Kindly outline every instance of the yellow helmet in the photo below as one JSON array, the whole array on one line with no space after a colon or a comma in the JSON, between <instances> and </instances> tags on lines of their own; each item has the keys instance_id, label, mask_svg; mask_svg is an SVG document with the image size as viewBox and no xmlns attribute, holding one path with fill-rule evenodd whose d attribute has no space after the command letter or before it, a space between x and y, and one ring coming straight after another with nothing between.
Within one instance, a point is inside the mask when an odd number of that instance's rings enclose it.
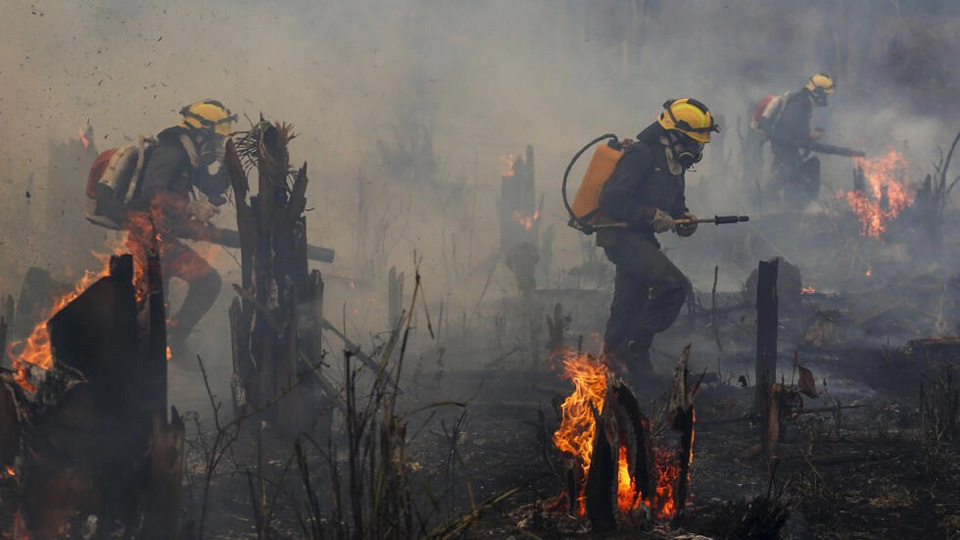
<instances>
[{"instance_id":1,"label":"yellow helmet","mask_svg":"<svg viewBox=\"0 0 960 540\"><path fill-rule=\"evenodd\" d=\"M810 78L806 84L806 88L812 92L816 93L821 92L827 94L832 94L834 91L834 81L829 75L822 73L816 73Z\"/></svg>"},{"instance_id":2,"label":"yellow helmet","mask_svg":"<svg viewBox=\"0 0 960 540\"><path fill-rule=\"evenodd\" d=\"M192 130L208 130L222 136L228 136L232 131L232 123L237 117L230 112L223 104L215 100L209 99L183 107L179 113L184 117L179 126Z\"/></svg>"},{"instance_id":3,"label":"yellow helmet","mask_svg":"<svg viewBox=\"0 0 960 540\"><path fill-rule=\"evenodd\" d=\"M663 104L664 111L659 115L658 122L665 130L678 130L697 142L708 143L711 139L710 132L720 132L720 126L714 122L711 114L706 106L698 100L690 98L682 98L673 100L669 100Z\"/></svg>"}]
</instances>

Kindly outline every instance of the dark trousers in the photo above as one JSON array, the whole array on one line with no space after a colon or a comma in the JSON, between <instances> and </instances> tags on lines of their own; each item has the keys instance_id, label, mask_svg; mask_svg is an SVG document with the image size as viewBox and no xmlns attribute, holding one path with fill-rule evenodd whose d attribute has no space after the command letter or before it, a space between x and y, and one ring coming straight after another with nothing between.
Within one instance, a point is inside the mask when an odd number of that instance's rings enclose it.
<instances>
[{"instance_id":1,"label":"dark trousers","mask_svg":"<svg viewBox=\"0 0 960 540\"><path fill-rule=\"evenodd\" d=\"M176 316L170 316L169 339L172 347L180 347L202 318L210 309L218 297L222 283L218 272L212 267L195 251L175 238L165 239L161 245L161 266L164 274L165 290L171 276L185 281L188 287L186 295Z\"/></svg>"},{"instance_id":2,"label":"dark trousers","mask_svg":"<svg viewBox=\"0 0 960 540\"><path fill-rule=\"evenodd\" d=\"M606 351L620 351L631 341L635 342L637 348L645 355L650 346L654 335L669 328L677 317L691 288L689 280L662 252L654 239L635 234L623 234L614 246L606 249L607 256L616 266L615 288L604 338Z\"/></svg>"}]
</instances>

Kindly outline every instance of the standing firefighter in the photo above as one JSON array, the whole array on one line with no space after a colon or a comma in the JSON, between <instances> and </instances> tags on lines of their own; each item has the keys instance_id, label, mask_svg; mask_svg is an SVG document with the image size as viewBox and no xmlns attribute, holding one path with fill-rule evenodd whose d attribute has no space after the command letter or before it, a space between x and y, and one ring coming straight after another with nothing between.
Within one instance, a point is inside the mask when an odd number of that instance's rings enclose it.
<instances>
[{"instance_id":1,"label":"standing firefighter","mask_svg":"<svg viewBox=\"0 0 960 540\"><path fill-rule=\"evenodd\" d=\"M800 90L762 101L754 117L755 127L769 139L774 159L773 180L773 191L782 197L784 206L802 208L818 197L820 188L820 160L816 156L808 157L809 149L816 144L822 133L821 129L811 129L813 106L827 106L827 95L834 93L834 82L830 76L822 73L815 73Z\"/></svg>"},{"instance_id":2,"label":"standing firefighter","mask_svg":"<svg viewBox=\"0 0 960 540\"><path fill-rule=\"evenodd\" d=\"M611 176L604 184L599 196L599 207L608 218L628 224L626 228L600 230L597 242L604 247L608 257L616 266L615 289L605 333L605 354L626 365L634 376L652 371L649 352L654 335L670 327L678 315L691 287L687 278L661 251L654 234L672 230L682 237L688 237L697 230L696 223L678 224L673 220L683 218L696 219L685 206L685 171L700 160L705 144L710 142L710 134L719 129L707 107L696 99L684 98L666 102L659 118L639 134L635 143L626 147Z\"/></svg>"},{"instance_id":3,"label":"standing firefighter","mask_svg":"<svg viewBox=\"0 0 960 540\"><path fill-rule=\"evenodd\" d=\"M229 184L221 167L227 137L236 117L217 100L207 100L184 107L180 112L183 118L180 124L166 129L138 149L128 148L118 149L101 154L91 171L87 192L95 203L95 210L87 214L92 221L130 231L136 241L149 242L154 226L160 239L160 260L165 280L175 276L189 287L179 311L171 320L169 332L171 349L182 350L186 339L217 298L221 287L221 279L218 273L203 257L182 242L181 238L217 240L208 236L215 231L208 223L219 211L218 206L226 202L224 194ZM127 152L133 156L126 161L117 158Z\"/></svg>"}]
</instances>

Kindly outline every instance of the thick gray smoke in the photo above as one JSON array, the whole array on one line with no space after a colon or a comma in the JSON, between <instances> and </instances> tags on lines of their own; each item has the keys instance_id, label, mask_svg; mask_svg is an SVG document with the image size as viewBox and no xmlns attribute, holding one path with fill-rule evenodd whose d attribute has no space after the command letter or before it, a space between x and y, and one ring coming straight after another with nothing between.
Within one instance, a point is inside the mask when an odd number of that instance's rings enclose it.
<instances>
[{"instance_id":1,"label":"thick gray smoke","mask_svg":"<svg viewBox=\"0 0 960 540\"><path fill-rule=\"evenodd\" d=\"M535 146L537 191L544 195L541 229L555 227L554 267L544 287L563 285L563 274L583 261L579 234L564 227L567 218L559 199L559 179L570 156L586 141L607 131L630 137L656 118L665 99L687 95L701 99L722 119L725 129L697 173L689 174L691 208L700 214L758 212L749 186L741 186L740 137L747 129L751 104L763 96L798 89L815 70L833 73L839 86L830 107L817 113L827 141L876 153L891 145L909 150L912 176L918 181L959 122L953 100L960 88L956 64L958 16L954 1L938 0L921 2L715 1L562 1L550 2L389 0L352 2L289 0L268 3L249 1L146 2L122 0L46 1L8 3L0 20L0 134L4 143L0 160L0 291L15 292L28 265L43 265L64 281L74 279L90 261L62 248L105 233L78 219L85 171L49 171L47 142L66 143L91 124L98 150L120 145L178 122L182 105L210 96L241 115L240 129L263 113L269 119L293 122L299 135L290 148L293 162L310 162L310 241L337 249L338 262L328 269L329 305L337 313L345 303L350 335L361 337L385 326L385 308L352 294L350 285L380 291L389 265L411 270L413 250L424 256L422 269L434 302L446 299L459 312L473 310L498 240L497 202L503 167L500 156ZM697 243L712 243L712 228L684 246L673 242L697 288L708 288L715 258L698 256ZM843 158L824 159L824 206L832 205L830 189L848 189L851 163ZM516 294L512 276L500 270L492 278L490 297ZM216 250L212 257L229 282L238 280L235 260ZM722 276L721 288L736 289L745 277L735 268ZM790 244L761 249L762 255L791 254ZM219 224L233 225L229 211Z\"/></svg>"}]
</instances>

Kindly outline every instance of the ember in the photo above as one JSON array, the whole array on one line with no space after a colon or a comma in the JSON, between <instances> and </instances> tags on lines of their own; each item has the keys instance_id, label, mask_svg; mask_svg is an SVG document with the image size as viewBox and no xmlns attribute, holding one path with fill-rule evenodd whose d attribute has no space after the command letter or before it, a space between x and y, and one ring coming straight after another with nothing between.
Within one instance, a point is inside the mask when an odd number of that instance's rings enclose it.
<instances>
[{"instance_id":1,"label":"ember","mask_svg":"<svg viewBox=\"0 0 960 540\"><path fill-rule=\"evenodd\" d=\"M861 224L861 235L878 238L886 229L886 224L900 214L903 209L913 204L914 200L913 195L909 193L909 183L905 173L907 163L902 154L891 148L885 156L872 159L856 158L856 165L868 183L862 190L838 194L838 198L844 198L857 216Z\"/></svg>"},{"instance_id":2,"label":"ember","mask_svg":"<svg viewBox=\"0 0 960 540\"><path fill-rule=\"evenodd\" d=\"M531 215L524 214L518 211L514 211L514 219L519 223L524 226L526 230L531 230L540 217L540 211L538 210Z\"/></svg>"},{"instance_id":3,"label":"ember","mask_svg":"<svg viewBox=\"0 0 960 540\"><path fill-rule=\"evenodd\" d=\"M506 170L502 174L503 177L512 177L515 175L514 166L517 157L514 153L510 153L500 156L500 160L505 166Z\"/></svg>"},{"instance_id":4,"label":"ember","mask_svg":"<svg viewBox=\"0 0 960 540\"><path fill-rule=\"evenodd\" d=\"M85 150L89 148L90 142L88 138L86 137L85 133L84 128L80 128L78 131L81 143L82 143L83 147Z\"/></svg>"}]
</instances>

